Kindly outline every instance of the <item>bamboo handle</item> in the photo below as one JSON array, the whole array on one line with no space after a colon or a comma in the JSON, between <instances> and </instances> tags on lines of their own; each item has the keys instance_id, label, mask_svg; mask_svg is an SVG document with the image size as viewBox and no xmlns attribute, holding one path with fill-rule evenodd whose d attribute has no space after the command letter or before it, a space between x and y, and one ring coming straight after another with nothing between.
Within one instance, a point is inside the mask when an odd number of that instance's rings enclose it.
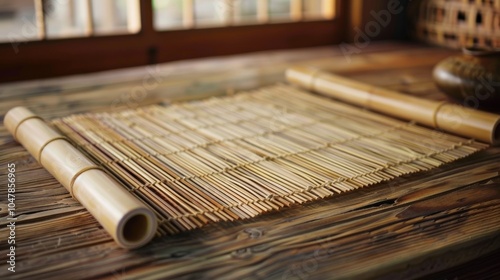
<instances>
[{"instance_id":1,"label":"bamboo handle","mask_svg":"<svg viewBox=\"0 0 500 280\"><path fill-rule=\"evenodd\" d=\"M500 145L500 115L475 110L452 104L423 99L402 94L398 92L369 85L343 77L320 71L316 69L303 67L294 67L286 71L286 77L289 82L310 90L330 96L345 102L360 106L389 115L403 119L412 120L424 125L444 130L452 133L477 139L495 145Z\"/></svg>"},{"instance_id":2,"label":"bamboo handle","mask_svg":"<svg viewBox=\"0 0 500 280\"><path fill-rule=\"evenodd\" d=\"M24 107L17 107L8 111L4 120L4 125L18 142L22 144L36 160L63 185L75 199L79 201L97 220L121 247L130 249L139 247L149 242L153 237L156 231L157 224L155 216L152 211L129 193L117 182L88 159L62 136L50 127L40 118Z\"/></svg>"}]
</instances>

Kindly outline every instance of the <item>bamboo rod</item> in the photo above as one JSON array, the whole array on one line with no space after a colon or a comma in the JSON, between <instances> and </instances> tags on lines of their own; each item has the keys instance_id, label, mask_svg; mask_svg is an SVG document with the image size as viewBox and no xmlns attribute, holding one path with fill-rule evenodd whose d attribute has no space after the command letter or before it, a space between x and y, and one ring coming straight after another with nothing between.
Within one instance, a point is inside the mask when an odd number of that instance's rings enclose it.
<instances>
[{"instance_id":1,"label":"bamboo rod","mask_svg":"<svg viewBox=\"0 0 500 280\"><path fill-rule=\"evenodd\" d=\"M5 126L18 142L22 144L38 162L62 184L70 193L76 199L88 210L121 247L132 249L142 246L151 240L155 234L157 225L156 218L150 209L145 206L128 192L118 183L98 167L57 132L50 127L40 118L24 107L17 107L8 111L4 120Z\"/></svg>"},{"instance_id":2,"label":"bamboo rod","mask_svg":"<svg viewBox=\"0 0 500 280\"><path fill-rule=\"evenodd\" d=\"M432 101L406 95L390 90L373 86L315 69L303 67L295 67L287 70L286 75L288 81L301 87L327 95L346 102L406 120L413 120L424 125L444 130L459 135L470 137L495 145L500 145L500 115L471 109L465 107L444 102Z\"/></svg>"}]
</instances>

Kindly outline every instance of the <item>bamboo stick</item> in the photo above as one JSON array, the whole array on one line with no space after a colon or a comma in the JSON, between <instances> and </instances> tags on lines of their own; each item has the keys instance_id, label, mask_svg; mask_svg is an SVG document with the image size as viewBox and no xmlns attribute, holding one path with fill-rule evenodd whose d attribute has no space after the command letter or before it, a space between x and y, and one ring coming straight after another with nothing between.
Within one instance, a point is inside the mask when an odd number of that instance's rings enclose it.
<instances>
[{"instance_id":1,"label":"bamboo stick","mask_svg":"<svg viewBox=\"0 0 500 280\"><path fill-rule=\"evenodd\" d=\"M88 210L121 247L132 249L144 245L152 239L156 231L157 223L154 214L145 206L130 194L118 183L88 159L62 136L50 127L40 118L24 107L16 107L7 112L4 122L5 126L18 142L22 144L37 160L50 173Z\"/></svg>"},{"instance_id":2,"label":"bamboo stick","mask_svg":"<svg viewBox=\"0 0 500 280\"><path fill-rule=\"evenodd\" d=\"M500 115L471 109L449 103L432 101L406 95L393 91L373 86L311 68L299 67L287 69L286 76L288 81L301 87L327 95L346 102L406 120L413 120L424 125L444 130L459 135L470 137L495 145L500 145Z\"/></svg>"}]
</instances>

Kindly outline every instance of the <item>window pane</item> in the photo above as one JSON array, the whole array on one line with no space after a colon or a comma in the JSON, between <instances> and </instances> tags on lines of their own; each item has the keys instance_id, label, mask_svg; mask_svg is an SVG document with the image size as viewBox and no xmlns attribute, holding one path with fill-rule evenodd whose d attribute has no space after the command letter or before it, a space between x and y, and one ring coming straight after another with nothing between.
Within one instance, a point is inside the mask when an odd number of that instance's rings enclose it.
<instances>
[{"instance_id":1,"label":"window pane","mask_svg":"<svg viewBox=\"0 0 500 280\"><path fill-rule=\"evenodd\" d=\"M234 3L234 14L235 12L234 20L235 24L247 24L256 23L258 18L257 17L257 0L236 0Z\"/></svg>"},{"instance_id":2,"label":"window pane","mask_svg":"<svg viewBox=\"0 0 500 280\"><path fill-rule=\"evenodd\" d=\"M132 28L133 21L138 19L137 18L133 18L139 14L139 8L137 0L92 0L92 5L94 28L96 34L125 34L139 31L138 28Z\"/></svg>"},{"instance_id":3,"label":"window pane","mask_svg":"<svg viewBox=\"0 0 500 280\"><path fill-rule=\"evenodd\" d=\"M290 0L269 0L269 17L271 21L289 21L291 18L290 10L291 2Z\"/></svg>"},{"instance_id":4,"label":"window pane","mask_svg":"<svg viewBox=\"0 0 500 280\"><path fill-rule=\"evenodd\" d=\"M45 17L47 37L52 38L83 36L87 35L88 21L88 7L85 0L45 0Z\"/></svg>"},{"instance_id":5,"label":"window pane","mask_svg":"<svg viewBox=\"0 0 500 280\"><path fill-rule=\"evenodd\" d=\"M0 42L19 42L36 39L38 38L38 30L36 24L36 14L33 0L16 1L8 0L0 0Z\"/></svg>"},{"instance_id":6,"label":"window pane","mask_svg":"<svg viewBox=\"0 0 500 280\"><path fill-rule=\"evenodd\" d=\"M154 24L156 29L162 30L192 28L200 28L222 26L256 24L264 24L276 22L287 22L307 20L314 20L329 19L333 18L334 12L335 0L269 0L265 1L255 0L153 0L154 16Z\"/></svg>"},{"instance_id":7,"label":"window pane","mask_svg":"<svg viewBox=\"0 0 500 280\"><path fill-rule=\"evenodd\" d=\"M209 26L220 26L225 24L227 15L225 10L229 8L225 5L232 5L225 2L226 1L214 0L194 0L194 11L195 25L204 27Z\"/></svg>"},{"instance_id":8,"label":"window pane","mask_svg":"<svg viewBox=\"0 0 500 280\"><path fill-rule=\"evenodd\" d=\"M153 0L154 18L154 25L157 30L176 29L183 27L183 0Z\"/></svg>"}]
</instances>

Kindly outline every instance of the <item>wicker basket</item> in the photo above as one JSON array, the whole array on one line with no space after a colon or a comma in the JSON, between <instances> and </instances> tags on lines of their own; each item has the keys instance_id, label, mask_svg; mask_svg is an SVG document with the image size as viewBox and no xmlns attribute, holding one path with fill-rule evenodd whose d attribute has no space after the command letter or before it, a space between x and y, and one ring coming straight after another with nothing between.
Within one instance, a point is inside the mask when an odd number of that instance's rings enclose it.
<instances>
[{"instance_id":1,"label":"wicker basket","mask_svg":"<svg viewBox=\"0 0 500 280\"><path fill-rule=\"evenodd\" d=\"M415 24L415 29L417 38L431 43L454 48L474 47L475 48L500 50L500 0L422 0L417 3L417 18Z\"/></svg>"}]
</instances>

